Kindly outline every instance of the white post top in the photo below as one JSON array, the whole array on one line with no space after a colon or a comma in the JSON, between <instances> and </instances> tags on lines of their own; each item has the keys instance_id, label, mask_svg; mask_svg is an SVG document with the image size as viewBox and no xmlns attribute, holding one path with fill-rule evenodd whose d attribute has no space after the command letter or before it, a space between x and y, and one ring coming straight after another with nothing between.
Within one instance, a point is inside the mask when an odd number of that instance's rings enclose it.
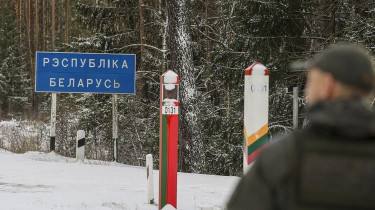
<instances>
[{"instance_id":1,"label":"white post top","mask_svg":"<svg viewBox=\"0 0 375 210\"><path fill-rule=\"evenodd\" d=\"M267 67L262 64L258 62L255 62L244 71L245 75L251 75L255 76L262 75L267 75L267 76L269 75L269 71Z\"/></svg>"},{"instance_id":2,"label":"white post top","mask_svg":"<svg viewBox=\"0 0 375 210\"><path fill-rule=\"evenodd\" d=\"M163 79L163 83L166 84L177 84L178 82L178 75L174 72L171 70L169 70L162 75Z\"/></svg>"},{"instance_id":3,"label":"white post top","mask_svg":"<svg viewBox=\"0 0 375 210\"><path fill-rule=\"evenodd\" d=\"M252 73L252 75L264 75L264 71L268 70L266 69L268 68L261 64L257 64L255 65L254 65Z\"/></svg>"}]
</instances>

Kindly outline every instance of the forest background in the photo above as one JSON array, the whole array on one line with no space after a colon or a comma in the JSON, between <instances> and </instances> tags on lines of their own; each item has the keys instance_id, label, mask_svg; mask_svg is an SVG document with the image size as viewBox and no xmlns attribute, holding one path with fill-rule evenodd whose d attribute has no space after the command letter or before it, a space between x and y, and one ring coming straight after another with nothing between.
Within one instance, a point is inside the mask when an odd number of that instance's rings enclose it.
<instances>
[{"instance_id":1,"label":"forest background","mask_svg":"<svg viewBox=\"0 0 375 210\"><path fill-rule=\"evenodd\" d=\"M137 76L136 95L119 95L119 162L132 165L144 165L146 154L153 154L157 167L159 150L159 107L160 75L170 68L179 74L181 83L180 94L182 105L179 144L179 171L223 175L240 175L242 171L243 113L243 70L257 60L270 69L270 101L269 126L271 137L292 130L292 88L298 86L300 90L299 106L300 110L299 123L303 123L305 72L289 68L291 62L308 59L328 45L339 42L353 42L363 44L370 52L375 52L375 2L370 0L154 0L4 0L0 0L0 120L16 122L17 125L0 136L0 147L19 153L31 150L48 151L49 145L50 93L35 93L35 52L40 51L137 54ZM113 156L111 95L95 94L58 94L56 135L56 152L69 157L75 157L76 131L82 129L86 131L86 158L112 161Z\"/></svg>"}]
</instances>

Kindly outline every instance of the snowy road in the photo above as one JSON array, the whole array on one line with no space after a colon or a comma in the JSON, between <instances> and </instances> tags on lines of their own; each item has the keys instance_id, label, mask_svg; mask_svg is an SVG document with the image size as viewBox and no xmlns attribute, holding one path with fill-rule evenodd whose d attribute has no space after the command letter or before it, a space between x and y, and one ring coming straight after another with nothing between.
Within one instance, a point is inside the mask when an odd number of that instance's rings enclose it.
<instances>
[{"instance_id":1,"label":"snowy road","mask_svg":"<svg viewBox=\"0 0 375 210\"><path fill-rule=\"evenodd\" d=\"M86 164L76 163L74 159L62 157L58 155L50 153L29 152L24 154L14 154L0 149L0 209L25 209L29 210L38 209L107 209L146 210L151 209L156 210L157 206L147 205L146 182L146 171L144 167L135 167L119 164L95 161L90 161ZM192 174L178 173L178 209L185 210L193 210L202 205L223 206L238 180L238 177L230 177ZM155 191L156 201L158 201L158 171L154 171Z\"/></svg>"}]
</instances>

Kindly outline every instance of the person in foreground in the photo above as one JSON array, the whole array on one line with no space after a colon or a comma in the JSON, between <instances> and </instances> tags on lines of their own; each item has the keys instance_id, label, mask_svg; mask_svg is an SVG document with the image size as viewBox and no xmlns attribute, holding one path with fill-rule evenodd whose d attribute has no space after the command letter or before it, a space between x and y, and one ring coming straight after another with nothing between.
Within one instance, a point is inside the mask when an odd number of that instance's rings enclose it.
<instances>
[{"instance_id":1,"label":"person in foreground","mask_svg":"<svg viewBox=\"0 0 375 210\"><path fill-rule=\"evenodd\" d=\"M227 210L295 210L324 210L354 210L375 209L375 113L371 111L369 98L374 87L375 76L371 60L364 49L350 45L336 45L316 56L309 65L306 91L306 95L309 106L307 115L310 122L305 128L271 144L261 153L251 169L240 181L227 205Z\"/></svg>"}]
</instances>

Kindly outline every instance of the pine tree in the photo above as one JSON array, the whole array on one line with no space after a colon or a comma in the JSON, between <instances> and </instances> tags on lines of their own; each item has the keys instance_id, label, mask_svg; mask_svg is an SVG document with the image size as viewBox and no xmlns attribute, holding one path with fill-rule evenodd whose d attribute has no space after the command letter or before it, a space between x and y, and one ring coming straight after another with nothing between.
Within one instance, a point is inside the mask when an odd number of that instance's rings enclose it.
<instances>
[{"instance_id":1,"label":"pine tree","mask_svg":"<svg viewBox=\"0 0 375 210\"><path fill-rule=\"evenodd\" d=\"M0 1L0 10L2 21L0 32L0 94L2 114L4 118L8 114L20 113L23 109L27 109L28 105L28 101L27 99L30 89L30 78L28 75L27 69L24 64L26 62L25 57L24 48L19 45L20 40L18 34L19 30L18 28L17 13L18 5L14 2L10 3L6 1Z\"/></svg>"}]
</instances>

